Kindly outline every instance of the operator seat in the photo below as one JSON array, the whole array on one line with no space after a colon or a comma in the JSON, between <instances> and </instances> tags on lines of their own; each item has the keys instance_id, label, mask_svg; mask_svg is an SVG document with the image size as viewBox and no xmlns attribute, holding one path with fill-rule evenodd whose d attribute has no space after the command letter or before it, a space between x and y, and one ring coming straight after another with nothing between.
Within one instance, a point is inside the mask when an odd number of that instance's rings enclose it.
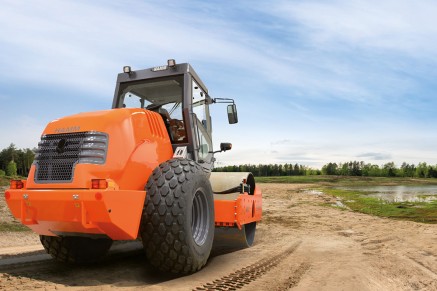
<instances>
[{"instance_id":1,"label":"operator seat","mask_svg":"<svg viewBox=\"0 0 437 291\"><path fill-rule=\"evenodd\" d=\"M156 108L150 109L160 114L163 119L165 125L168 133L170 137L171 143L176 143L187 142L187 140L185 128L183 121L176 119L172 119L169 114L167 110L165 108L159 107L160 108Z\"/></svg>"},{"instance_id":2,"label":"operator seat","mask_svg":"<svg viewBox=\"0 0 437 291\"><path fill-rule=\"evenodd\" d=\"M173 138L173 142L176 143L182 143L187 142L187 138L185 128L184 123L182 120L174 119L170 119L170 131L172 132Z\"/></svg>"}]
</instances>

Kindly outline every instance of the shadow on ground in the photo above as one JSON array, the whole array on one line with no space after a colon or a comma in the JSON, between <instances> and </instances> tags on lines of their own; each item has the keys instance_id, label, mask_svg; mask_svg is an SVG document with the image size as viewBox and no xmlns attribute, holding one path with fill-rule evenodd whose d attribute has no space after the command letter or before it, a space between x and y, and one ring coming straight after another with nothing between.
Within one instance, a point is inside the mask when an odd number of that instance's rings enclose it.
<instances>
[{"instance_id":1,"label":"shadow on ground","mask_svg":"<svg viewBox=\"0 0 437 291\"><path fill-rule=\"evenodd\" d=\"M0 270L9 281L19 283L24 289L29 283L29 286L38 282L50 283L63 285L69 287L95 287L106 285L117 287L144 287L169 281L185 276L160 272L148 262L142 248L135 245L135 248L124 251L120 250L114 253L110 253L104 260L96 264L84 266L69 265L50 260L12 266L8 269ZM210 258L227 254L239 250L235 248L229 248L221 247L212 249Z\"/></svg>"}]
</instances>

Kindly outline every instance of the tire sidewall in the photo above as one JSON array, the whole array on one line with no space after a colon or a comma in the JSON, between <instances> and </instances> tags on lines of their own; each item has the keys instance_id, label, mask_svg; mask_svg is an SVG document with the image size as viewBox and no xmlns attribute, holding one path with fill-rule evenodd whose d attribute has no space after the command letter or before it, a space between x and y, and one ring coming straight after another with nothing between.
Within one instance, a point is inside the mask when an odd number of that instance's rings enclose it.
<instances>
[{"instance_id":1,"label":"tire sidewall","mask_svg":"<svg viewBox=\"0 0 437 291\"><path fill-rule=\"evenodd\" d=\"M213 193L207 173L198 163L187 159L175 158L162 163L154 169L149 178L145 189L147 193L141 223L140 231L145 251L150 263L162 271L187 274L201 269L206 263L210 254L214 238L214 226L215 222ZM193 202L197 191L204 197L202 202L197 201L200 205L197 209L204 213L199 216L204 218L196 221L200 222L200 228L208 232L205 236L200 236L203 243L199 246L193 236L192 218Z\"/></svg>"},{"instance_id":2,"label":"tire sidewall","mask_svg":"<svg viewBox=\"0 0 437 291\"><path fill-rule=\"evenodd\" d=\"M185 195L186 211L184 214L187 219L185 219L185 228L187 231L187 242L191 253L205 263L209 257L213 242L214 234L214 204L211 186L209 180L203 172L203 170L198 170L198 173L196 173L190 188L194 190L189 195ZM191 222L192 210L194 205L193 203L195 194L199 191L205 195L208 206L209 217L208 226L208 232L207 237L204 243L199 246L195 241L193 237L193 232Z\"/></svg>"}]
</instances>

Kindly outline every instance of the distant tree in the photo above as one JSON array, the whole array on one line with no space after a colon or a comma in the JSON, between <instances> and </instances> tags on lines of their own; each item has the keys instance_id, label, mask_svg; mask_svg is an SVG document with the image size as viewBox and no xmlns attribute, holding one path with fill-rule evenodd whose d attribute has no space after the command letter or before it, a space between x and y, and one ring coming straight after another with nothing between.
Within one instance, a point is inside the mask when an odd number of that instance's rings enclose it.
<instances>
[{"instance_id":1,"label":"distant tree","mask_svg":"<svg viewBox=\"0 0 437 291\"><path fill-rule=\"evenodd\" d=\"M410 164L403 162L399 170L399 176L404 177L414 177L416 169L415 165L413 164L410 165Z\"/></svg>"},{"instance_id":2,"label":"distant tree","mask_svg":"<svg viewBox=\"0 0 437 291\"><path fill-rule=\"evenodd\" d=\"M361 176L362 174L362 167L361 169L362 162L354 161L352 163L351 175L354 176Z\"/></svg>"},{"instance_id":3,"label":"distant tree","mask_svg":"<svg viewBox=\"0 0 437 291\"><path fill-rule=\"evenodd\" d=\"M8 164L6 171L6 175L12 177L17 176L17 166L16 164L12 159Z\"/></svg>"},{"instance_id":4,"label":"distant tree","mask_svg":"<svg viewBox=\"0 0 437 291\"><path fill-rule=\"evenodd\" d=\"M338 165L336 163L332 163L330 162L322 167L321 173L324 175L337 175L338 173Z\"/></svg>"},{"instance_id":5,"label":"distant tree","mask_svg":"<svg viewBox=\"0 0 437 291\"><path fill-rule=\"evenodd\" d=\"M383 172L384 176L389 177L395 177L396 175L396 168L393 162L389 162L389 163L384 164L383 168Z\"/></svg>"},{"instance_id":6,"label":"distant tree","mask_svg":"<svg viewBox=\"0 0 437 291\"><path fill-rule=\"evenodd\" d=\"M437 166L435 167L431 166L428 166L428 177L433 178L437 178Z\"/></svg>"},{"instance_id":7,"label":"distant tree","mask_svg":"<svg viewBox=\"0 0 437 291\"><path fill-rule=\"evenodd\" d=\"M368 164L364 164L362 168L362 175L365 176L370 176L370 173L371 165L369 162Z\"/></svg>"},{"instance_id":8,"label":"distant tree","mask_svg":"<svg viewBox=\"0 0 437 291\"><path fill-rule=\"evenodd\" d=\"M340 164L340 169L339 174L345 176L349 175L349 171L348 164L346 163L342 164Z\"/></svg>"},{"instance_id":9,"label":"distant tree","mask_svg":"<svg viewBox=\"0 0 437 291\"><path fill-rule=\"evenodd\" d=\"M426 163L424 161L423 163L419 163L417 167L416 166L415 177L424 178L428 177L428 168Z\"/></svg>"}]
</instances>

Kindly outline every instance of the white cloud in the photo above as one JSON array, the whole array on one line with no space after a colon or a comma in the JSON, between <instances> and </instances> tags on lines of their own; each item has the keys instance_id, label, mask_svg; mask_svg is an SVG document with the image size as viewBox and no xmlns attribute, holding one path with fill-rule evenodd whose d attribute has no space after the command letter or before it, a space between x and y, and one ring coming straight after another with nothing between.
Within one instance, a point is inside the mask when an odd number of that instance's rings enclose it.
<instances>
[{"instance_id":1,"label":"white cloud","mask_svg":"<svg viewBox=\"0 0 437 291\"><path fill-rule=\"evenodd\" d=\"M0 10L0 25L5 29L5 33L0 35L0 43L8 57L2 59L0 63L9 70L0 72L0 75L41 83L52 84L90 91L108 91L112 86L114 71L118 72L126 62L132 62L135 69L162 64L169 57L187 60L207 60L224 65L228 64L244 66L239 61L244 57L248 59L257 60L260 66L271 67L272 61L264 57L248 45L239 43L239 32L234 32L231 27L224 25L226 22L207 17L193 18L192 13L176 11L157 5L134 2L127 8L121 9L116 5L89 4L89 2L71 2L67 1L28 3L24 6L20 2L10 1ZM220 30L212 33L218 25Z\"/></svg>"},{"instance_id":2,"label":"white cloud","mask_svg":"<svg viewBox=\"0 0 437 291\"><path fill-rule=\"evenodd\" d=\"M426 146L421 150L417 149L417 142L406 137L404 139L391 144L383 145L386 140L382 140L380 143L371 145L371 143L358 144L353 140L349 142L343 140L339 141L306 141L302 139L299 143L284 146L264 147L262 146L250 148L246 145L239 143L234 144L232 151L215 155L219 163L217 166L241 164L253 164L296 163L310 166L316 168L320 168L325 164L332 162L342 163L357 160L380 165L394 161L398 166L404 162L417 164L418 162L425 161L430 164L437 164L437 152L434 147ZM424 141L424 144L430 144L435 141ZM370 148L376 152L364 152Z\"/></svg>"},{"instance_id":3,"label":"white cloud","mask_svg":"<svg viewBox=\"0 0 437 291\"><path fill-rule=\"evenodd\" d=\"M436 76L437 22L437 4L428 0L412 4L406 1L285 1L268 4L250 1L226 6L210 2L179 2L155 3L139 1L120 2L54 1L27 2L21 1L4 1L0 14L0 49L2 53L0 77L11 92L0 93L0 100L11 100L11 109L21 98L8 99L15 86L36 88L57 87L61 98L67 93L81 93L109 105L108 96L112 96L115 76L125 64L137 69L163 64L170 56L180 62L191 62L216 97L236 97L241 122L235 127L227 127L223 108L218 108L214 126L214 142L229 141L236 145L231 152L218 155L219 159L230 163L277 162L287 159L315 164L327 161L350 160L364 153L389 153L395 160L410 159L431 160L436 154L431 145L419 153L413 151L423 143L436 144L435 138L424 139L428 131L417 128L425 111L431 116L433 91L420 100L417 92L423 79L432 84ZM28 140L37 140L46 122L18 117L7 127L0 125L1 142L11 138L20 147L30 147ZM390 138L395 135L400 144L392 144ZM12 136L10 132L24 132L19 136ZM75 113L78 108L70 107L71 113ZM429 125L436 124L430 117ZM401 127L410 122L412 127ZM394 124L389 129L385 124ZM47 114L39 112L36 116Z\"/></svg>"},{"instance_id":4,"label":"white cloud","mask_svg":"<svg viewBox=\"0 0 437 291\"><path fill-rule=\"evenodd\" d=\"M282 19L283 23L274 26L264 18L260 19L261 24L272 25L271 30L282 30L289 36L274 43L257 32L246 28L242 23L226 20L223 15L211 13L207 18L199 10L212 12L215 5L202 4L198 10L187 9L190 5L173 4L157 5L133 1L128 5L65 1L28 3L24 6L18 1L8 1L0 13L0 23L6 32L0 40L9 57L4 59L1 65L13 69L13 75L37 82L52 83L99 92L111 90L114 73L119 71L122 63L131 62L139 68L164 62L167 57L204 63L207 59L211 68L205 67L209 71L217 71L213 64L227 65L257 75L262 79L295 88L296 93L306 97L331 98L341 98L354 102L378 98L369 85L377 85L376 89L394 96L400 89L407 90L412 86L406 79L396 75L393 70L371 59L366 59L359 50L363 48L387 48L390 52L410 50L429 57L435 55L437 26L431 12L437 5L414 4L412 16L406 2L383 1L378 3L361 1L341 1L329 2L309 1L294 3L286 1L273 4L270 9L263 6L262 10L274 19ZM376 73L369 70L383 70L376 80L371 77Z\"/></svg>"},{"instance_id":5,"label":"white cloud","mask_svg":"<svg viewBox=\"0 0 437 291\"><path fill-rule=\"evenodd\" d=\"M217 68L225 66L238 69L240 74L250 73L265 81L297 87L306 92L313 90L317 93L328 88L342 96L348 96L361 90L353 84L345 82L338 83L335 79L323 77L323 69L300 60L307 59L303 52L296 52L299 59L292 62L268 41L253 32L244 30L238 22L228 22L213 15L207 18L190 11L173 10L163 6L133 2L132 7L121 9L116 5L94 5L87 2L69 2L68 1L29 3L24 7L18 2L11 1L0 11L0 24L6 31L0 39L4 51L9 57L0 61L3 66L11 69L4 74L29 81L70 87L98 93L111 91L114 72L119 72L122 63L133 62L133 66L142 68L151 64L160 64L170 57L192 61L209 63L208 71L217 72ZM323 78L313 78L316 71Z\"/></svg>"},{"instance_id":6,"label":"white cloud","mask_svg":"<svg viewBox=\"0 0 437 291\"><path fill-rule=\"evenodd\" d=\"M376 1L353 0L351 1L315 1L293 2L283 1L276 5L272 5L272 13L292 22L297 22L302 25L314 45L327 46L338 46L338 44L349 45L348 49L371 48L387 49L393 52L397 51L415 56L436 56L437 38L437 20L435 16L437 12L437 2L428 0L413 3L407 0L396 1L392 0Z\"/></svg>"},{"instance_id":7,"label":"white cloud","mask_svg":"<svg viewBox=\"0 0 437 291\"><path fill-rule=\"evenodd\" d=\"M369 153L365 153L357 155L357 158L363 158L367 160L388 160L392 159L392 158L391 154L387 153L367 152Z\"/></svg>"},{"instance_id":8,"label":"white cloud","mask_svg":"<svg viewBox=\"0 0 437 291\"><path fill-rule=\"evenodd\" d=\"M274 19L278 32L282 37L282 49L273 52L293 69L294 74L281 74L280 81L297 89L305 98L328 99L343 99L349 102L382 102L388 98L399 99L417 91L419 84L413 75L436 75L434 68L437 64L437 3L428 0L413 4L409 1L354 1L302 1L298 2L280 1L268 6L254 3L255 8Z\"/></svg>"}]
</instances>

